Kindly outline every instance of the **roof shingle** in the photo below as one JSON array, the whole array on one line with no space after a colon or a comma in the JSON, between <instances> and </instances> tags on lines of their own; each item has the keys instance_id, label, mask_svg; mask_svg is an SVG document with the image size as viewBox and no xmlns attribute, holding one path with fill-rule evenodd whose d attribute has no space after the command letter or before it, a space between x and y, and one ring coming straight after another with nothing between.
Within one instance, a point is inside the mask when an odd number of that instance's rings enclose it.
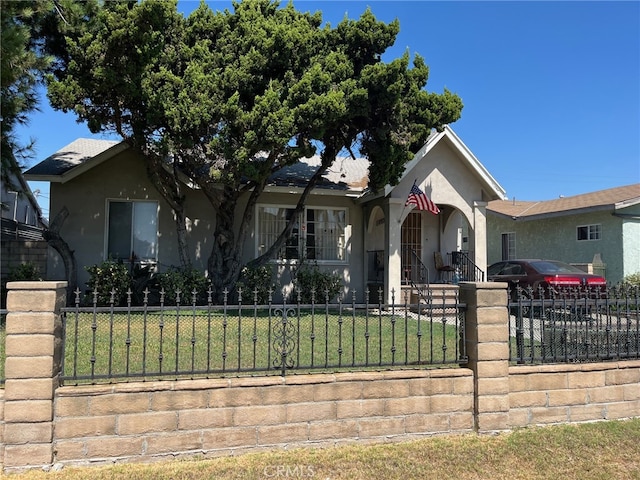
<instances>
[{"instance_id":1,"label":"roof shingle","mask_svg":"<svg viewBox=\"0 0 640 480\"><path fill-rule=\"evenodd\" d=\"M493 212L515 218L521 218L568 212L579 210L609 207L614 208L617 203L625 202L640 203L640 183L583 194L544 201L496 200L489 202L487 209Z\"/></svg>"}]
</instances>

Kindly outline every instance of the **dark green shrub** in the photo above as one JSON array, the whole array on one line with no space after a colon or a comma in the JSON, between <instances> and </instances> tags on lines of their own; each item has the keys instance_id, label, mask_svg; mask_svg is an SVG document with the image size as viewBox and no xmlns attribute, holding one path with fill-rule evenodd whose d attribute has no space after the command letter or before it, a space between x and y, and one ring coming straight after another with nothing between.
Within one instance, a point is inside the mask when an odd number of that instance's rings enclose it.
<instances>
[{"instance_id":1,"label":"dark green shrub","mask_svg":"<svg viewBox=\"0 0 640 480\"><path fill-rule=\"evenodd\" d=\"M108 260L98 265L93 265L85 268L90 276L89 280L87 284L90 291L87 301L92 304L95 298L98 305L109 305L113 302L114 305L122 305L126 300L127 292L131 285L131 278L128 267L124 263Z\"/></svg>"},{"instance_id":2,"label":"dark green shrub","mask_svg":"<svg viewBox=\"0 0 640 480\"><path fill-rule=\"evenodd\" d=\"M20 265L16 267L11 268L8 274L7 281L41 281L42 279L38 268L36 264L29 262Z\"/></svg>"},{"instance_id":3,"label":"dark green shrub","mask_svg":"<svg viewBox=\"0 0 640 480\"><path fill-rule=\"evenodd\" d=\"M275 290L276 286L273 280L273 270L270 264L255 268L247 266L244 267L237 285L237 289L242 289L242 295L243 303L254 303L254 292L257 293L257 304L266 304L269 300L269 294Z\"/></svg>"},{"instance_id":4,"label":"dark green shrub","mask_svg":"<svg viewBox=\"0 0 640 480\"><path fill-rule=\"evenodd\" d=\"M209 282L204 273L193 268L185 268L171 267L167 272L161 273L156 275L157 287L164 292L164 303L170 305L176 305L179 293L180 304L191 304L193 299L193 292L196 291L196 303L201 304L207 301Z\"/></svg>"},{"instance_id":5,"label":"dark green shrub","mask_svg":"<svg viewBox=\"0 0 640 480\"><path fill-rule=\"evenodd\" d=\"M150 265L143 265L135 264L130 275L130 283L132 294L132 305L143 305L145 302L145 298L147 304L156 305L159 303L159 297L157 281L153 271L154 267Z\"/></svg>"},{"instance_id":6,"label":"dark green shrub","mask_svg":"<svg viewBox=\"0 0 640 480\"><path fill-rule=\"evenodd\" d=\"M312 295L312 291L315 291L315 303L324 303L327 297L329 301L333 300L340 292L343 286L340 278L338 274L327 272L322 272L316 264L312 265L304 265L297 269L294 284L294 293L293 300L297 301L299 293L301 303L311 303Z\"/></svg>"}]
</instances>

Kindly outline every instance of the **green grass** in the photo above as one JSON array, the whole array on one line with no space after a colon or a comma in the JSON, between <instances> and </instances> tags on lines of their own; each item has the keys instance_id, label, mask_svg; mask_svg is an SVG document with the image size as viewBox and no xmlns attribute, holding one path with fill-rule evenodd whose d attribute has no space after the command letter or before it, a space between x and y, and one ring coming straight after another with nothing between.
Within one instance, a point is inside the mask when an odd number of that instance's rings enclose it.
<instances>
[{"instance_id":1,"label":"green grass","mask_svg":"<svg viewBox=\"0 0 640 480\"><path fill-rule=\"evenodd\" d=\"M432 323L424 316L419 319L413 315L366 315L361 312L317 312L313 315L310 311L288 312L286 332L282 332L282 315L279 311L271 316L250 311L225 315L222 311L170 311L130 315L125 313L93 315L89 312L67 315L64 376L77 378L79 382L91 381L102 375L114 379L132 375L148 377L237 374L252 372L279 374L283 350L287 352L287 364L299 371L373 368L377 366L414 366L430 364L456 364L458 344L455 320L449 317L445 326L439 319Z\"/></svg>"},{"instance_id":2,"label":"green grass","mask_svg":"<svg viewBox=\"0 0 640 480\"><path fill-rule=\"evenodd\" d=\"M640 418L626 421L613 421L574 425L521 429L511 433L489 436L470 435L438 437L400 443L363 446L355 445L327 448L312 448L256 453L205 460L193 459L144 465L128 464L104 467L66 468L59 472L34 471L10 476L18 480L79 480L158 479L227 480L279 478L299 478L343 480L446 479L545 480L628 480L640 478L640 456L637 451L640 440Z\"/></svg>"}]
</instances>

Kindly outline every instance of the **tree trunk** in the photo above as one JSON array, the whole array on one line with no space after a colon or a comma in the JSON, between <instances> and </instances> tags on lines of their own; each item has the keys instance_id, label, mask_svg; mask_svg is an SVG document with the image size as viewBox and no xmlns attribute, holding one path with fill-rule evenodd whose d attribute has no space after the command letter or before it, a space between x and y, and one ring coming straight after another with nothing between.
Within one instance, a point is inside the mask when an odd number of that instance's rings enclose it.
<instances>
[{"instance_id":1,"label":"tree trunk","mask_svg":"<svg viewBox=\"0 0 640 480\"><path fill-rule=\"evenodd\" d=\"M331 156L323 157L320 167L316 171L310 179L299 199L294 211L285 228L271 246L264 254L248 263L251 267L260 267L264 265L276 255L284 245L287 240L290 236L294 226L296 218L303 210L309 195L325 171L331 164L335 158L335 153L332 158Z\"/></svg>"},{"instance_id":2,"label":"tree trunk","mask_svg":"<svg viewBox=\"0 0 640 480\"><path fill-rule=\"evenodd\" d=\"M239 194L233 189L225 187L221 197L219 207L216 212L216 227L214 232L212 250L208 262L208 274L212 284L215 302L221 303L224 297L225 291L231 291L239 277L241 268L241 254L243 247L243 242L237 242L234 231L234 218Z\"/></svg>"},{"instance_id":3,"label":"tree trunk","mask_svg":"<svg viewBox=\"0 0 640 480\"><path fill-rule=\"evenodd\" d=\"M185 197L182 192L177 170L175 163L173 166L174 171L171 173L167 170L163 159L149 149L145 149L142 153L150 160L147 162L148 170L148 175L157 190L173 211L176 228L176 232L178 247L178 255L180 263L180 267L184 269L191 267L187 235L185 207Z\"/></svg>"},{"instance_id":4,"label":"tree trunk","mask_svg":"<svg viewBox=\"0 0 640 480\"><path fill-rule=\"evenodd\" d=\"M44 230L43 235L49 246L56 250L61 257L65 268L65 276L68 284L67 291L67 302L72 304L75 293L78 287L77 282L77 266L73 250L71 250L69 246L60 235L59 231L69 214L69 211L65 205L58 213L50 224L49 228Z\"/></svg>"}]
</instances>

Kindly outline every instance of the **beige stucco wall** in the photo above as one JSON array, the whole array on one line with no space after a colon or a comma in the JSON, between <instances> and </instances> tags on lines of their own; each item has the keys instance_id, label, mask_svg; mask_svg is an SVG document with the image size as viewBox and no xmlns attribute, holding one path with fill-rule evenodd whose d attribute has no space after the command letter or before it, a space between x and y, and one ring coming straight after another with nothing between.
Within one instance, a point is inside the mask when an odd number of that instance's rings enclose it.
<instances>
[{"instance_id":1,"label":"beige stucco wall","mask_svg":"<svg viewBox=\"0 0 640 480\"><path fill-rule=\"evenodd\" d=\"M346 247L347 253L345 261L324 261L318 262L318 266L321 270L338 274L342 280L344 287L344 293L351 301L351 295L355 292L357 299L362 301L366 278L366 256L363 249L365 230L362 209L354 203L353 198L344 196L344 194L326 194L321 191L316 191L316 194L310 195L306 203L306 207L346 208L347 212L347 242ZM267 204L285 207L295 207L300 197L300 192L296 191L289 193L280 192L276 193L264 192L257 205ZM290 291L291 265L287 262L275 261L271 263L278 275L279 288ZM246 259L252 259L257 256L258 248L255 238L256 225L256 215L254 214L252 229L245 245L243 256Z\"/></svg>"},{"instance_id":2,"label":"beige stucco wall","mask_svg":"<svg viewBox=\"0 0 640 480\"><path fill-rule=\"evenodd\" d=\"M486 250L486 201L494 195L487 192L483 182L446 136L420 158L418 153L411 165L411 170L392 191L384 208L388 218L385 247L389 253L389 271L386 278L387 292L400 290L400 226L412 209L404 206L406 200L414 181L431 200L439 206L441 213L436 215L426 212L422 212L422 261L429 270L431 279L436 281L437 277L433 253L439 251L446 259L446 253L458 250L458 228L465 228L469 234L468 243L464 246L474 254L473 260L477 267L486 272L487 261ZM372 249L369 245L374 244L369 240L365 247L368 251Z\"/></svg>"},{"instance_id":3,"label":"beige stucco wall","mask_svg":"<svg viewBox=\"0 0 640 480\"><path fill-rule=\"evenodd\" d=\"M81 289L89 278L84 267L96 264L105 260L105 247L107 200L112 199L139 200L154 200L159 202L158 223L158 256L161 269L173 265L179 265L175 235L175 225L172 212L148 179L144 162L128 150L63 184L51 183L51 204L50 209L52 218L65 206L71 211L60 232L61 235L74 251L78 267L78 282ZM198 192L185 188L190 248L192 252L192 260L196 268L204 269L210 249L210 238L213 222L205 207L205 198ZM50 256L48 278L53 279L64 279L64 268L60 259L54 251Z\"/></svg>"},{"instance_id":4,"label":"beige stucco wall","mask_svg":"<svg viewBox=\"0 0 640 480\"><path fill-rule=\"evenodd\" d=\"M112 199L141 200L154 200L159 202L158 231L158 258L160 271L179 264L175 226L172 212L148 179L144 162L130 151L126 151L63 184L51 183L51 211L53 216L66 205L70 213L60 233L74 251L78 267L78 282L81 289L85 288L88 277L84 267L105 261L105 248L107 200ZM349 291L362 292L364 288L363 229L362 213L360 207L356 208L352 199L343 196L314 194L309 197L308 206L343 207L348 209L348 262L324 263L321 268L340 274ZM185 185L188 238L192 261L195 268L206 271L207 260L211 252L211 241L216 217L201 191L189 189ZM259 203L296 206L300 193L264 193ZM64 279L64 267L58 254L50 250L48 279ZM253 228L255 224L255 211L254 220L244 246L243 257L247 261L256 257L256 243ZM248 195L240 198L236 214L236 226L242 219ZM287 274L289 267L280 264L278 269L284 274L283 286L287 285Z\"/></svg>"}]
</instances>

